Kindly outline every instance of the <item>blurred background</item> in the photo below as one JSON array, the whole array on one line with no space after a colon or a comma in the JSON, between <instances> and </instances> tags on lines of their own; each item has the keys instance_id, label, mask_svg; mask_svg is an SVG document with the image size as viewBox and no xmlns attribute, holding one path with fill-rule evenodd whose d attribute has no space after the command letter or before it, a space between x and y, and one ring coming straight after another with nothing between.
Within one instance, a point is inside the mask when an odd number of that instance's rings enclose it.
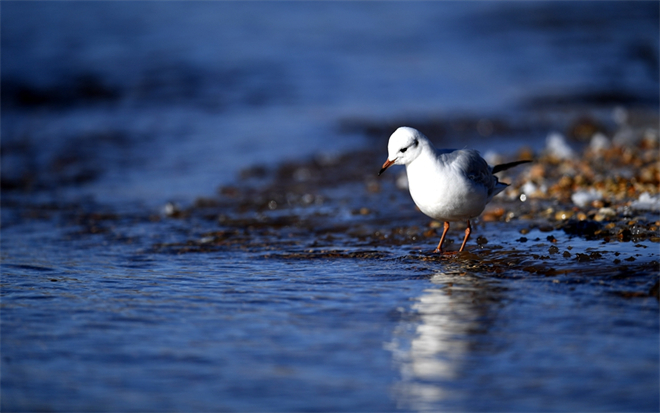
<instances>
[{"instance_id":1,"label":"blurred background","mask_svg":"<svg viewBox=\"0 0 660 413\"><path fill-rule=\"evenodd\" d=\"M102 202L140 201L154 204L213 193L218 185L235 180L238 170L256 164L270 164L315 153L334 153L369 144L359 133L342 132L342 122L361 118L373 123L402 119L432 119L463 115L514 117L530 111L577 105L610 109L618 105L658 107L658 2L352 2L339 4L322 2L2 2L2 189L12 191L39 191L59 197L91 196ZM378 143L385 151L387 132Z\"/></svg>"},{"instance_id":2,"label":"blurred background","mask_svg":"<svg viewBox=\"0 0 660 413\"><path fill-rule=\"evenodd\" d=\"M594 219L566 221L573 216L572 189L570 182L537 204L518 193L500 195L513 209L499 208L489 222L477 224L466 255L451 260L425 253L438 241L432 222L415 210L407 192L396 189L396 174L376 175L387 155L387 138L398 125L416 126L444 148L471 146L486 155L539 155L554 130L568 136L573 122L582 127L585 147L594 135L603 148L613 139L630 114L652 114L627 135L657 140L659 4L657 1L553 2L1 2L1 408L4 411L658 411L658 191L641 216L627 205L643 198L626 192L643 164L650 177L637 182L650 185L658 180L652 154L657 142L623 148L626 163L594 163L616 176L622 206L601 203L591 215L592 192L581 192L584 210ZM561 157L554 163L534 165L560 179L577 173ZM618 217L602 235L595 217L603 209ZM453 225L449 238L463 239L460 225Z\"/></svg>"}]
</instances>

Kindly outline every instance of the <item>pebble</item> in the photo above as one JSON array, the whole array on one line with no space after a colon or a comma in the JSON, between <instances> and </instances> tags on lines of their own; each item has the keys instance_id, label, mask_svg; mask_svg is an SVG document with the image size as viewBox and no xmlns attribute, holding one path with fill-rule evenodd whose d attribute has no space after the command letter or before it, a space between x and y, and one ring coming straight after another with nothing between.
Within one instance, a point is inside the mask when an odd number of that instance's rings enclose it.
<instances>
[{"instance_id":1,"label":"pebble","mask_svg":"<svg viewBox=\"0 0 660 413\"><path fill-rule=\"evenodd\" d=\"M559 211L555 213L555 220L567 220L573 217L574 213L573 211Z\"/></svg>"},{"instance_id":2,"label":"pebble","mask_svg":"<svg viewBox=\"0 0 660 413\"><path fill-rule=\"evenodd\" d=\"M616 216L616 212L614 209L607 207L603 207L605 208L600 208L597 213L594 217L594 220L598 221L602 221L606 219L612 218Z\"/></svg>"}]
</instances>

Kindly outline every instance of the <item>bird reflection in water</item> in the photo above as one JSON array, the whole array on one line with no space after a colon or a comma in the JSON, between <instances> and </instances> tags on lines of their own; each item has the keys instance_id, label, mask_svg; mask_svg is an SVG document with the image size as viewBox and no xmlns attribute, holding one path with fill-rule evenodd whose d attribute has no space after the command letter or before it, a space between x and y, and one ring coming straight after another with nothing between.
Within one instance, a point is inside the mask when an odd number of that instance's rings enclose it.
<instances>
[{"instance_id":1,"label":"bird reflection in water","mask_svg":"<svg viewBox=\"0 0 660 413\"><path fill-rule=\"evenodd\" d=\"M394 396L397 400L400 408L416 410L436 410L440 408L459 408L461 403L460 383L470 365L470 356L475 344L488 328L490 314L486 310L496 297L493 297L494 289L490 289L483 280L457 272L437 272L431 279L433 287L426 289L409 310L412 314L404 317L395 330L393 340L389 345L396 367L400 370L401 378L394 389Z\"/></svg>"}]
</instances>

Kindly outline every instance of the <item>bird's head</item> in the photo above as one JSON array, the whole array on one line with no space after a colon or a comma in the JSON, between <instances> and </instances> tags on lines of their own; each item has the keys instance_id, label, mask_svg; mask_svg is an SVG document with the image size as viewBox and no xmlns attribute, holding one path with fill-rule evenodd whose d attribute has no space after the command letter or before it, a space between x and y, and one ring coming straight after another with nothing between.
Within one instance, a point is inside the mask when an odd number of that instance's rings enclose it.
<instances>
[{"instance_id":1,"label":"bird's head","mask_svg":"<svg viewBox=\"0 0 660 413\"><path fill-rule=\"evenodd\" d=\"M388 159L383 165L378 175L381 175L386 169L395 164L400 165L406 165L410 163L419 156L422 150L422 145L428 141L426 137L414 128L406 127L400 127L389 137L388 150Z\"/></svg>"}]
</instances>

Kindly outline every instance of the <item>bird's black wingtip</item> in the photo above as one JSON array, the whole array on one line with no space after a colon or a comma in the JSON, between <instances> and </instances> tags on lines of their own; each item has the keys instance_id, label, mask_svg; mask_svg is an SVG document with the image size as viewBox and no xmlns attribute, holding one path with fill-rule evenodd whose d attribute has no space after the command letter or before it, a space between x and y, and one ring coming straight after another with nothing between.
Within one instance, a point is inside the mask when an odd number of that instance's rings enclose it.
<instances>
[{"instance_id":1,"label":"bird's black wingtip","mask_svg":"<svg viewBox=\"0 0 660 413\"><path fill-rule=\"evenodd\" d=\"M521 164L533 162L533 160L519 160L521 161L517 161L499 165L493 166L492 171L493 174L512 168Z\"/></svg>"}]
</instances>

